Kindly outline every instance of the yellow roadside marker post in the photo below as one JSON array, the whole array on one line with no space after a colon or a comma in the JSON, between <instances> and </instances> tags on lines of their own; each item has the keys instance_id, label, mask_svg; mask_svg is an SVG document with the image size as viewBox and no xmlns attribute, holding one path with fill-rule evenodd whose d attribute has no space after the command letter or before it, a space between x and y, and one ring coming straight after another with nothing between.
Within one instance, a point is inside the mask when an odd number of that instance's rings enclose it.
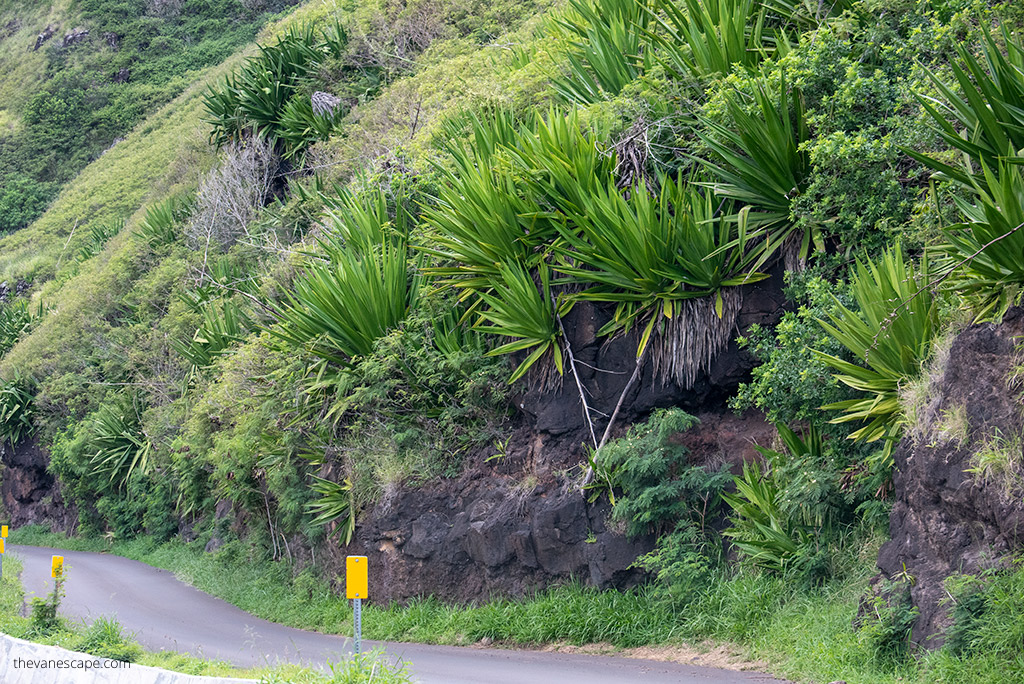
<instances>
[{"instance_id":1,"label":"yellow roadside marker post","mask_svg":"<svg viewBox=\"0 0 1024 684\"><path fill-rule=\"evenodd\" d=\"M58 579L63 574L64 556L54 555L51 561L51 578Z\"/></svg>"},{"instance_id":2,"label":"yellow roadside marker post","mask_svg":"<svg viewBox=\"0 0 1024 684\"><path fill-rule=\"evenodd\" d=\"M8 536L8 525L2 525L0 528L0 580L3 576L3 558L6 552L5 547L6 539Z\"/></svg>"},{"instance_id":3,"label":"yellow roadside marker post","mask_svg":"<svg viewBox=\"0 0 1024 684\"><path fill-rule=\"evenodd\" d=\"M354 614L354 651L357 655L361 652L361 600L368 597L368 571L367 556L347 556L346 561L346 588L347 598L353 600Z\"/></svg>"}]
</instances>

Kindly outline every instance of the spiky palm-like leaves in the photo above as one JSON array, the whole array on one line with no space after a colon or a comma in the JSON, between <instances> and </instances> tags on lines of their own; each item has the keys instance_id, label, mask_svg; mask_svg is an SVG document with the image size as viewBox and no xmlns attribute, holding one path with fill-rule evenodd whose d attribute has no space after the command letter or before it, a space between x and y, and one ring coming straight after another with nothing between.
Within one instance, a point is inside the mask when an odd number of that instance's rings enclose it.
<instances>
[{"instance_id":1,"label":"spiky palm-like leaves","mask_svg":"<svg viewBox=\"0 0 1024 684\"><path fill-rule=\"evenodd\" d=\"M858 261L852 287L858 310L854 311L837 302L837 313L830 314L831 322L819 321L823 328L851 352L862 365L819 352L814 353L835 370L836 379L862 393L861 397L831 404L822 408L843 412L833 423L866 422L864 426L851 433L850 438L869 442L886 439L884 456L887 460L902 427L899 394L901 384L916 376L931 350L931 344L938 325L938 303L927 287L930 275L926 261L920 273L905 260L897 246L873 262Z\"/></svg>"},{"instance_id":2,"label":"spiky palm-like leaves","mask_svg":"<svg viewBox=\"0 0 1024 684\"><path fill-rule=\"evenodd\" d=\"M99 254L104 248L107 242L124 228L125 222L122 218L108 223L91 226L89 234L87 238L86 244L81 247L77 256L78 262L84 262Z\"/></svg>"},{"instance_id":3,"label":"spiky palm-like leaves","mask_svg":"<svg viewBox=\"0 0 1024 684\"><path fill-rule=\"evenodd\" d=\"M971 180L976 195L973 202L954 198L966 222L945 229L945 241L936 248L942 254L942 269L953 269L947 282L952 288L964 294L975 305L977 319L1000 319L1009 307L1020 303L1024 295L1024 166L1002 164L997 175L983 163L984 184Z\"/></svg>"},{"instance_id":4,"label":"spiky palm-like leaves","mask_svg":"<svg viewBox=\"0 0 1024 684\"><path fill-rule=\"evenodd\" d=\"M423 213L431 232L420 248L440 261L427 272L462 290L464 298L470 298L470 311L478 313L477 330L512 339L499 345L492 353L530 352L512 375L511 382L523 376L532 365L550 350L558 373L563 369L557 315L568 307L552 296L548 256L565 216L582 214L593 191L614 175L615 158L584 132L575 114L564 116L552 111L546 121L533 120L514 129L507 115L499 112L488 120L470 119L473 135L469 147L453 149L457 170L449 173L435 205Z\"/></svg>"},{"instance_id":5,"label":"spiky palm-like leaves","mask_svg":"<svg viewBox=\"0 0 1024 684\"><path fill-rule=\"evenodd\" d=\"M0 356L5 355L29 329L33 321L33 316L25 299L16 301L0 306ZM40 315L42 310L40 306Z\"/></svg>"},{"instance_id":6,"label":"spiky palm-like leaves","mask_svg":"<svg viewBox=\"0 0 1024 684\"><path fill-rule=\"evenodd\" d=\"M530 271L521 264L498 264L499 277L491 281L491 287L478 294L486 306L480 313L481 322L475 326L475 330L513 339L497 347L488 354L495 355L531 350L509 379L510 383L522 377L537 360L550 350L558 373L562 374L562 350L558 341L559 333L553 308L555 304L551 294L549 269L545 263L538 264L539 289Z\"/></svg>"},{"instance_id":7,"label":"spiky palm-like leaves","mask_svg":"<svg viewBox=\"0 0 1024 684\"><path fill-rule=\"evenodd\" d=\"M339 252L329 260L311 261L294 284L294 289L279 312L281 325L273 330L281 338L329 362L345 366L353 356L371 354L374 341L402 320L417 297L418 279L409 275L408 251L404 242L386 243L369 253Z\"/></svg>"},{"instance_id":8,"label":"spiky palm-like leaves","mask_svg":"<svg viewBox=\"0 0 1024 684\"><path fill-rule=\"evenodd\" d=\"M0 440L8 440L12 447L35 431L35 427L33 419L34 409L34 395L27 381L17 377L9 381L0 381Z\"/></svg>"},{"instance_id":9,"label":"spiky palm-like leaves","mask_svg":"<svg viewBox=\"0 0 1024 684\"><path fill-rule=\"evenodd\" d=\"M252 323L242 309L232 301L225 301L219 307L212 304L202 305L203 322L189 341L172 340L171 344L177 352L191 364L191 373L195 374L208 367L233 344L243 339L247 331L252 328Z\"/></svg>"},{"instance_id":10,"label":"spiky palm-like leaves","mask_svg":"<svg viewBox=\"0 0 1024 684\"><path fill-rule=\"evenodd\" d=\"M203 97L208 116L204 121L212 125L211 141L219 147L242 139L251 134L267 141L274 148L281 142L284 154L289 156L301 153L310 143L328 136L333 132L337 116L328 118L314 116L310 105L308 113L301 102L295 101L297 89L318 69L327 57L335 57L340 54L347 39L339 24L319 32L308 25L292 27L273 45L259 47L259 54L246 60L242 67L228 76L218 85L209 87Z\"/></svg>"},{"instance_id":11,"label":"spiky palm-like leaves","mask_svg":"<svg viewBox=\"0 0 1024 684\"><path fill-rule=\"evenodd\" d=\"M757 566L780 574L789 569L802 548L814 542L809 529L795 521L783 511L781 503L781 489L756 461L744 463L742 474L734 478L736 493L722 493L722 499L732 508L731 527L722 532L741 552L747 561Z\"/></svg>"},{"instance_id":12,"label":"spiky palm-like leaves","mask_svg":"<svg viewBox=\"0 0 1024 684\"><path fill-rule=\"evenodd\" d=\"M698 79L729 74L735 66L753 67L767 57L774 40L764 33L764 14L757 0L654 0L652 14L660 30L649 32L650 39L659 47L657 59L678 77L688 75Z\"/></svg>"},{"instance_id":13,"label":"spiky palm-like leaves","mask_svg":"<svg viewBox=\"0 0 1024 684\"><path fill-rule=\"evenodd\" d=\"M719 319L725 314L722 289L763 279L764 274L750 273L748 268L753 259L742 236L737 247L727 247L733 242L734 232L729 224L716 214L716 201L710 193L701 193L699 189L665 178L658 197L651 197L644 186L632 188L628 200L612 183L588 197L583 210L561 229L563 244L559 249L567 264L557 266L559 271L589 286L577 296L582 300L619 302L614 318L600 333L605 334L621 329L631 329L640 319L647 318L638 353L642 353L658 321L669 321L683 313L682 301L704 297L713 297Z\"/></svg>"},{"instance_id":14,"label":"spiky palm-like leaves","mask_svg":"<svg viewBox=\"0 0 1024 684\"><path fill-rule=\"evenodd\" d=\"M136 232L141 237L154 249L174 242L178 236L176 225L183 220L189 209L188 203L177 197L172 196L163 201L148 206L144 217L140 222Z\"/></svg>"},{"instance_id":15,"label":"spiky palm-like leaves","mask_svg":"<svg viewBox=\"0 0 1024 684\"><path fill-rule=\"evenodd\" d=\"M148 468L153 445L142 432L140 411L136 401L129 397L122 396L110 403L103 404L89 419L90 440L89 447L94 451L90 461L93 473L107 476L114 487L121 489L134 472L144 473Z\"/></svg>"},{"instance_id":16,"label":"spiky palm-like leaves","mask_svg":"<svg viewBox=\"0 0 1024 684\"><path fill-rule=\"evenodd\" d=\"M313 525L326 526L333 523L338 523L332 535L340 534L346 545L350 543L355 532L356 518L356 509L353 486L351 481L347 479L342 482L337 482L314 476L311 488L320 497L307 506L307 513L314 515Z\"/></svg>"},{"instance_id":17,"label":"spiky palm-like leaves","mask_svg":"<svg viewBox=\"0 0 1024 684\"><path fill-rule=\"evenodd\" d=\"M623 88L642 74L649 56L647 49L649 44L644 31L650 19L645 0L570 0L570 11L554 21L553 32L566 32L574 50L566 54L570 72L568 77L555 79L553 84L557 92L566 100L582 103L593 103L618 94Z\"/></svg>"},{"instance_id":18,"label":"spiky palm-like leaves","mask_svg":"<svg viewBox=\"0 0 1024 684\"><path fill-rule=\"evenodd\" d=\"M1019 157L1024 151L1024 44L1014 41L1004 27L1003 38L1008 52L1004 55L989 31L984 32L982 43L985 66L965 47L958 45L956 49L963 66L953 62L951 66L963 96L957 95L956 90L930 71L930 78L946 103L919 94L917 98L936 124L937 130L945 142L971 159L974 165L954 166L910 150L908 154L947 177L967 186L986 182L982 164L994 171L1000 169L1000 160L1009 157Z\"/></svg>"},{"instance_id":19,"label":"spiky palm-like leaves","mask_svg":"<svg viewBox=\"0 0 1024 684\"><path fill-rule=\"evenodd\" d=\"M403 320L418 296L420 277L411 273L407 241L408 219L402 198L398 200L397 217L392 221L381 190L364 196L341 198L332 215L332 237L320 243L325 257L312 256L304 272L297 279L285 303L278 310L279 324L271 329L272 333L286 342L304 349L327 362L344 366L355 356L371 354L375 340Z\"/></svg>"},{"instance_id":20,"label":"spiky palm-like leaves","mask_svg":"<svg viewBox=\"0 0 1024 684\"><path fill-rule=\"evenodd\" d=\"M749 220L755 225L767 228L770 247L766 252L771 254L793 230L790 207L795 198L805 187L810 165L808 154L800 148L809 136L801 94L797 89L790 90L783 78L777 94L771 94L765 84L759 82L753 96L754 112L750 113L737 92L727 100L727 111L734 125L728 126L705 119L700 137L719 159L704 163L716 178L713 187L717 194L733 199L752 208ZM803 237L801 253L807 254L812 238L809 230Z\"/></svg>"}]
</instances>

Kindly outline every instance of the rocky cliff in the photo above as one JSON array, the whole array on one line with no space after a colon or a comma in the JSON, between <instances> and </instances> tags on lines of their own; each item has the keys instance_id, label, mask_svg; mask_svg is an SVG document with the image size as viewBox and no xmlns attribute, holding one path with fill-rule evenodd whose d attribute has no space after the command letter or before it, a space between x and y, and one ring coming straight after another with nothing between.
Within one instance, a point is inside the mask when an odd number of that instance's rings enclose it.
<instances>
[{"instance_id":1,"label":"rocky cliff","mask_svg":"<svg viewBox=\"0 0 1024 684\"><path fill-rule=\"evenodd\" d=\"M936 364L928 398L920 408L914 436L906 438L896 451L895 502L890 524L891 540L881 548L877 564L885 578L909 580L912 600L919 612L911 637L914 644L935 649L944 643L943 633L951 621L951 605L943 582L954 573L974 574L1006 564L1012 556L1024 550L1024 493L1021 489L1024 434L1024 406L1020 374L1024 341L1024 308L1011 309L1000 325L975 324L958 335Z\"/></svg>"}]
</instances>

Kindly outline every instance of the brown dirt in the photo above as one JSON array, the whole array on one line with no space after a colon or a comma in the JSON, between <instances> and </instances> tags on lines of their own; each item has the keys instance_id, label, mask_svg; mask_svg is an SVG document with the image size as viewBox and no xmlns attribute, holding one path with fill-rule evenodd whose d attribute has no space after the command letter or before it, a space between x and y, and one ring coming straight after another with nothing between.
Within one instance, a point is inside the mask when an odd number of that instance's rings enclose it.
<instances>
[{"instance_id":1,"label":"brown dirt","mask_svg":"<svg viewBox=\"0 0 1024 684\"><path fill-rule=\"evenodd\" d=\"M578 646L561 642L556 642L537 649L541 651L591 655L610 655L621 657L680 663L704 667L745 671L752 670L765 671L768 666L767 662L751 659L744 654L739 647L731 644L721 644L707 641L697 644L685 644L620 648L608 643L595 643Z\"/></svg>"}]
</instances>

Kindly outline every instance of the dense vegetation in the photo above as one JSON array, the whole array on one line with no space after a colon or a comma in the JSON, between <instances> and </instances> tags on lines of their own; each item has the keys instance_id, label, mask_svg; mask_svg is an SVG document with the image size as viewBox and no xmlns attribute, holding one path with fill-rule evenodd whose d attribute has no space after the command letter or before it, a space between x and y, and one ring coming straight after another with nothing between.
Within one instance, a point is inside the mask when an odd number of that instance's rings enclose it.
<instances>
[{"instance_id":1,"label":"dense vegetation","mask_svg":"<svg viewBox=\"0 0 1024 684\"><path fill-rule=\"evenodd\" d=\"M1015 33L1024 18L1016 4L965 0L811 3L741 0L572 0L567 4L422 0L338 8L309 5L263 34L259 51L211 73L85 171L33 226L0 241L6 278L36 278L35 291L0 308L0 434L13 444L32 436L47 448L66 497L78 504L80 532L120 540L145 534L163 542L195 523L201 539L234 534L211 514L220 500L247 514L248 554L274 562L291 556L287 540L351 539L363 507L399 489L461 472L466 459L503 450L516 419L508 396L520 386L548 387L561 376L587 402L563 324L571 309L587 301L608 315L599 336L632 335L636 370L652 363L658 379L690 387L734 334L742 287L781 267L791 308L774 329L751 328L742 341L762 362L731 403L761 410L778 426L779 443L737 477L692 466L671 438L696 420L674 409L629 429L587 409L589 459L570 476L616 503L614 515L631 534L658 532L659 547L641 561L653 574L643 610L737 611L756 586L773 608L816 599L861 578L849 551L887 519L893 448L912 420L904 393L931 357L935 340L965 319L997 320L1024 294L1024 46ZM977 664L964 655L1002 622L1000 595L1020 577L1011 573L959 585L979 611L961 615L961 644L928 667L949 667L950 682ZM854 633L862 671L891 676L907 667L909 608L886 604ZM231 38L179 63L152 59L153 99L119 113L136 118L180 87L191 70L221 58ZM686 627L686 636L758 640L758 620ZM985 677L1015 663L1011 643L986 651ZM24 158L44 166L61 156L49 142ZM17 228L41 210L53 189L19 215ZM91 66L69 60L54 83ZM66 223L86 206L95 207L77 231ZM723 539L739 554L741 569L729 568ZM65 182L68 177L24 175L33 182Z\"/></svg>"}]
</instances>

